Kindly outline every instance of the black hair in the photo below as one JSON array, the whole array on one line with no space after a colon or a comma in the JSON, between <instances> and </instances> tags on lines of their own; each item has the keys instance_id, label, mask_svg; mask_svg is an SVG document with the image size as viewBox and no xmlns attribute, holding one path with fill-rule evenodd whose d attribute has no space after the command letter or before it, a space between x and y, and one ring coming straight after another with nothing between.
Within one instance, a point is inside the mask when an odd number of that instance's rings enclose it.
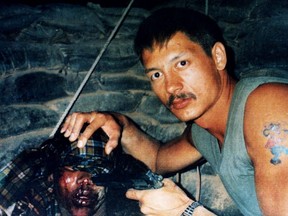
<instances>
[{"instance_id":1,"label":"black hair","mask_svg":"<svg viewBox=\"0 0 288 216\"><path fill-rule=\"evenodd\" d=\"M212 18L194 10L185 8L163 8L156 11L142 22L139 27L134 43L134 48L136 53L142 62L142 53L144 49L152 50L154 44L162 46L174 35L178 32L182 32L188 36L190 40L200 45L208 56L212 56L211 50L215 43L218 42L225 44L221 30L217 24Z\"/></svg>"}]
</instances>

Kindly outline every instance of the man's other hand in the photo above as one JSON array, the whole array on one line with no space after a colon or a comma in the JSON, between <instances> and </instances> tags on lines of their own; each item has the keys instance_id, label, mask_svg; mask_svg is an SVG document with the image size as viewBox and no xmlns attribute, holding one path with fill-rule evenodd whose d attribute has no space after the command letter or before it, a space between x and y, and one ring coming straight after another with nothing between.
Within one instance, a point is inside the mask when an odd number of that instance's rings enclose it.
<instances>
[{"instance_id":1,"label":"man's other hand","mask_svg":"<svg viewBox=\"0 0 288 216\"><path fill-rule=\"evenodd\" d=\"M97 129L102 128L109 138L109 139L105 147L106 154L110 154L113 149L117 146L122 132L122 128L112 114L101 112L76 112L68 115L61 129L61 133L64 133L64 137L69 137L69 140L72 142L78 139L78 147L81 148L85 146L88 140L93 134ZM84 125L88 124L87 125L82 133L81 131Z\"/></svg>"}]
</instances>

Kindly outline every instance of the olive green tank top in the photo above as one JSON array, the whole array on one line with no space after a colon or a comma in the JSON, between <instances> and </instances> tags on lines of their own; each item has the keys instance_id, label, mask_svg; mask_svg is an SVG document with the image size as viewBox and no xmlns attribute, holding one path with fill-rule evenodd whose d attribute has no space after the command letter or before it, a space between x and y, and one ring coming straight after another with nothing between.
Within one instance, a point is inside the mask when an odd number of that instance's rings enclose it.
<instances>
[{"instance_id":1,"label":"olive green tank top","mask_svg":"<svg viewBox=\"0 0 288 216\"><path fill-rule=\"evenodd\" d=\"M226 132L223 146L221 152L217 140L217 139L205 130L194 123L192 127L192 138L195 145L204 158L208 161L214 170L220 177L228 193L237 205L240 211L246 216L251 215L251 216L262 215L258 203L256 195L254 179L254 169L250 159L247 153L245 143L243 131L243 124L244 112L246 101L250 93L260 85L266 83L276 82L284 83L288 83L288 79L277 77L247 77L237 83L230 108Z\"/></svg>"}]
</instances>

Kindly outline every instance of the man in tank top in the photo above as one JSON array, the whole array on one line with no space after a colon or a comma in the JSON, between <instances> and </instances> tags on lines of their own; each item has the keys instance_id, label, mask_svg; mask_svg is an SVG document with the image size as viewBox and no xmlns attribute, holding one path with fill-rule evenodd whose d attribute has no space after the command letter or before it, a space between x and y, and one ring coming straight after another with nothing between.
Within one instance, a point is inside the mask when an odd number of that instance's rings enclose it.
<instances>
[{"instance_id":1,"label":"man in tank top","mask_svg":"<svg viewBox=\"0 0 288 216\"><path fill-rule=\"evenodd\" d=\"M181 136L166 143L161 143L140 130L138 126L128 117L118 113L100 112L74 113L68 116L62 128L62 133L72 141L78 139L78 146L83 147L92 133L100 127L108 134L109 140L106 146L107 154L120 143L128 153L142 161L154 171L163 174L180 170L205 158L219 175L229 194L244 215L286 215L288 211L288 101L286 97L288 93L287 79L267 77L247 77L238 82L233 77L227 69L228 61L226 45L219 28L211 18L189 9L170 8L157 10L140 25L135 41L135 49L145 69L145 73L150 80L153 90L163 104L180 120L187 123L187 127ZM207 215L212 214L201 205L191 199L170 180L164 179L164 188L157 190L128 190L126 196L131 199L138 200L143 213L149 215ZM86 123L90 124L80 136L81 126Z\"/></svg>"}]
</instances>

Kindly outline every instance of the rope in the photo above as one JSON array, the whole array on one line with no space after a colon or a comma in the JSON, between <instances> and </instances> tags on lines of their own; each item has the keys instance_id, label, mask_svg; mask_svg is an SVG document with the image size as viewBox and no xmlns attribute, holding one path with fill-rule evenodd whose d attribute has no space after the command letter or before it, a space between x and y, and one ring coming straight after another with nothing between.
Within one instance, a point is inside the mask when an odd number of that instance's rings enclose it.
<instances>
[{"instance_id":1,"label":"rope","mask_svg":"<svg viewBox=\"0 0 288 216\"><path fill-rule=\"evenodd\" d=\"M118 22L114 28L106 42L98 55L95 60L93 64L80 85L74 96L66 108L64 112L50 135L50 137L53 137L59 128L69 112L78 98L80 94L90 77L98 63L103 54L106 50L108 46L112 40L123 21L130 9L132 4L133 4L134 0L131 0L130 2L124 11Z\"/></svg>"},{"instance_id":2,"label":"rope","mask_svg":"<svg viewBox=\"0 0 288 216\"><path fill-rule=\"evenodd\" d=\"M208 8L209 4L209 0L205 0L205 14L208 15L208 11L209 7Z\"/></svg>"},{"instance_id":3,"label":"rope","mask_svg":"<svg viewBox=\"0 0 288 216\"><path fill-rule=\"evenodd\" d=\"M199 201L200 200L201 190L201 176L200 165L197 165L196 169L196 173L197 177L196 186L195 197L196 201ZM209 11L209 0L205 0L205 15L208 15Z\"/></svg>"},{"instance_id":4,"label":"rope","mask_svg":"<svg viewBox=\"0 0 288 216\"><path fill-rule=\"evenodd\" d=\"M200 200L201 188L201 178L200 165L198 165L196 169L197 176L196 187L195 197L196 201L199 201Z\"/></svg>"}]
</instances>

